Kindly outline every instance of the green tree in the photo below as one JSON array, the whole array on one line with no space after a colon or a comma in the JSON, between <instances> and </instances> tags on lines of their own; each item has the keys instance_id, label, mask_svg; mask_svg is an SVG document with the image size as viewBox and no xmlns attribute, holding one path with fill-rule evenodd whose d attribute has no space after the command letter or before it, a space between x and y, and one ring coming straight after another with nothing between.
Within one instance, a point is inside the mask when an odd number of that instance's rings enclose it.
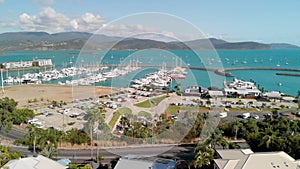
<instances>
[{"instance_id":1,"label":"green tree","mask_svg":"<svg viewBox=\"0 0 300 169\"><path fill-rule=\"evenodd\" d=\"M0 127L4 127L8 132L11 128L13 123L13 114L16 110L17 102L16 103L13 99L9 99L8 97L4 97L6 98L0 99Z\"/></svg>"},{"instance_id":2,"label":"green tree","mask_svg":"<svg viewBox=\"0 0 300 169\"><path fill-rule=\"evenodd\" d=\"M210 168L210 167L212 163L213 158L214 160L214 153L215 153L214 149L206 147L207 148L202 149L196 153L194 161L192 161L191 165L196 168L204 168L202 169Z\"/></svg>"},{"instance_id":3,"label":"green tree","mask_svg":"<svg viewBox=\"0 0 300 169\"><path fill-rule=\"evenodd\" d=\"M28 140L27 141L26 143L32 145L33 147L33 152L36 153L36 147L37 137L39 136L38 132L39 133L38 129L39 130L35 125L31 124L32 125L27 126L27 132L24 139Z\"/></svg>"},{"instance_id":4,"label":"green tree","mask_svg":"<svg viewBox=\"0 0 300 169\"><path fill-rule=\"evenodd\" d=\"M11 160L20 158L21 156L19 152L11 152L9 147L7 147L0 145L0 167L1 167L7 163L7 162Z\"/></svg>"},{"instance_id":5,"label":"green tree","mask_svg":"<svg viewBox=\"0 0 300 169\"><path fill-rule=\"evenodd\" d=\"M76 144L80 145L86 143L90 143L90 138L83 130L79 130L74 128L68 131L67 132L67 136L66 134L67 141L71 143L72 145Z\"/></svg>"},{"instance_id":6,"label":"green tree","mask_svg":"<svg viewBox=\"0 0 300 169\"><path fill-rule=\"evenodd\" d=\"M40 153L42 155L49 158L53 158L57 156L58 155L58 151L57 148L56 148L52 146L48 145L44 147Z\"/></svg>"},{"instance_id":7,"label":"green tree","mask_svg":"<svg viewBox=\"0 0 300 169\"><path fill-rule=\"evenodd\" d=\"M218 146L221 146L224 148L228 148L229 147L228 143L224 137L223 136L223 131L217 128L205 141L204 144L204 146L208 146L213 148L214 150L218 144Z\"/></svg>"},{"instance_id":8,"label":"green tree","mask_svg":"<svg viewBox=\"0 0 300 169\"><path fill-rule=\"evenodd\" d=\"M12 119L14 124L20 124L25 123L28 119L32 119L35 115L33 111L29 109L20 109L16 110L14 113L13 111L13 115Z\"/></svg>"}]
</instances>

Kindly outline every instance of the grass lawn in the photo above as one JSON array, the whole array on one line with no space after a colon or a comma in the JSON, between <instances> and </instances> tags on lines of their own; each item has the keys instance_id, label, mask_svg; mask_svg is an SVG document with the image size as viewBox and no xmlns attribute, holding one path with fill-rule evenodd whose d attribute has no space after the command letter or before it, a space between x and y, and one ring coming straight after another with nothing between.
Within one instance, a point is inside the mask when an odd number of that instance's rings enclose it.
<instances>
[{"instance_id":1,"label":"grass lawn","mask_svg":"<svg viewBox=\"0 0 300 169\"><path fill-rule=\"evenodd\" d=\"M131 109L126 107L121 107L123 108L119 108L117 111L118 113L119 111L121 115L130 116L132 115L132 110Z\"/></svg>"},{"instance_id":2,"label":"grass lawn","mask_svg":"<svg viewBox=\"0 0 300 169\"><path fill-rule=\"evenodd\" d=\"M138 116L143 116L147 118L147 119L151 119L152 117L151 113L143 111L140 111L138 114Z\"/></svg>"},{"instance_id":3,"label":"grass lawn","mask_svg":"<svg viewBox=\"0 0 300 169\"><path fill-rule=\"evenodd\" d=\"M110 121L108 125L109 125L111 129L112 129L121 115L121 113L117 111L116 113L115 111L115 113Z\"/></svg>"},{"instance_id":4,"label":"grass lawn","mask_svg":"<svg viewBox=\"0 0 300 169\"><path fill-rule=\"evenodd\" d=\"M132 110L126 107L121 107L123 108L119 108L115 113L110 121L108 125L111 127L109 128L113 128L117 121L120 117L122 115L127 116L125 117L129 117L133 115L132 112Z\"/></svg>"},{"instance_id":5,"label":"grass lawn","mask_svg":"<svg viewBox=\"0 0 300 169\"><path fill-rule=\"evenodd\" d=\"M157 106L161 101L170 96L165 95L163 96L157 97L149 99L139 103L135 104L135 106L146 108L149 108Z\"/></svg>"},{"instance_id":6,"label":"grass lawn","mask_svg":"<svg viewBox=\"0 0 300 169\"><path fill-rule=\"evenodd\" d=\"M203 107L191 107L181 106L169 105L166 111L169 114L177 114L181 111L194 111L205 112L209 111L209 108Z\"/></svg>"}]
</instances>

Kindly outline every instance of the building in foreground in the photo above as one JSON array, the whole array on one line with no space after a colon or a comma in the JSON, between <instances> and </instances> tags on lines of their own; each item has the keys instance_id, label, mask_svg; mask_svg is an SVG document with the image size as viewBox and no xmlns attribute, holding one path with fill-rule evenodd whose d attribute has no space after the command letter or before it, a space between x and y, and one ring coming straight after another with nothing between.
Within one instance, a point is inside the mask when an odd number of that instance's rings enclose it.
<instances>
[{"instance_id":1,"label":"building in foreground","mask_svg":"<svg viewBox=\"0 0 300 169\"><path fill-rule=\"evenodd\" d=\"M221 150L216 150L217 155L218 159L214 159L214 169L300 169L300 160L296 160L289 156L289 155L282 151L278 152L263 152L255 153L253 152L249 149L223 149Z\"/></svg>"},{"instance_id":2,"label":"building in foreground","mask_svg":"<svg viewBox=\"0 0 300 169\"><path fill-rule=\"evenodd\" d=\"M13 169L66 169L67 167L59 163L41 155L37 155L39 156L35 156L23 158L11 160L7 163L5 164L3 168L8 167L6 168Z\"/></svg>"},{"instance_id":3,"label":"building in foreground","mask_svg":"<svg viewBox=\"0 0 300 169\"><path fill-rule=\"evenodd\" d=\"M117 164L114 169L176 169L176 166L178 161L176 160L159 158L149 157L131 156L128 156L120 158Z\"/></svg>"}]
</instances>

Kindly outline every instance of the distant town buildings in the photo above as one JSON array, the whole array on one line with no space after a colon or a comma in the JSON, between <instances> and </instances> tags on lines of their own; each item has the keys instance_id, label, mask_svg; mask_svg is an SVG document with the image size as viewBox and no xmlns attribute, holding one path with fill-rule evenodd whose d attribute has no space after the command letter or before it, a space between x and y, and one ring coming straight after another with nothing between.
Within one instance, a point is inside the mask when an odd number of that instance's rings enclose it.
<instances>
[{"instance_id":1,"label":"distant town buildings","mask_svg":"<svg viewBox=\"0 0 300 169\"><path fill-rule=\"evenodd\" d=\"M6 62L2 63L3 67L7 69L12 69L23 68L36 67L53 66L52 60L50 59L40 59L38 60L28 61L12 62Z\"/></svg>"}]
</instances>

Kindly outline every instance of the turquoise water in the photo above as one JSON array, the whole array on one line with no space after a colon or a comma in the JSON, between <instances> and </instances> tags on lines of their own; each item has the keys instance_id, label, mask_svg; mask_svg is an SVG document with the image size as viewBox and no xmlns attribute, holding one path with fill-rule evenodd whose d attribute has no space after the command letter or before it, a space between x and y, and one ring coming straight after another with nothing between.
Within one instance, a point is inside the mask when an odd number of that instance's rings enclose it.
<instances>
[{"instance_id":1,"label":"turquoise water","mask_svg":"<svg viewBox=\"0 0 300 169\"><path fill-rule=\"evenodd\" d=\"M0 63L15 61L23 61L35 59L51 59L57 69L73 66L104 64L132 64L136 63L171 66L178 65L178 66L185 65L216 68L247 67L259 67L282 68L300 68L300 50L294 49L284 49L282 50L220 50L216 51L208 50L194 52L186 50L175 51L155 50L141 50L137 51L133 50L111 51L88 51L82 52L74 50L62 51L29 51L7 52L2 56L0 56ZM295 95L300 88L300 77L277 76L276 73L281 71L241 70L242 71L231 71L237 78L247 80L253 80L261 87L263 87L267 90L277 90L288 94ZM222 87L222 82L226 79L211 72L196 70L188 70L188 78L184 81L179 79L178 83L181 83L183 88L192 85L200 85L205 87L214 86ZM145 74L156 70L158 68L152 68L146 67L139 70L120 77L96 84L105 86L122 87L130 85L130 80L141 77ZM38 72L39 70L21 71L8 72L10 76L16 76L28 72ZM8 75L4 72L4 78ZM228 81L233 78L227 78ZM277 85L281 82L281 86ZM57 81L52 82L57 84Z\"/></svg>"}]
</instances>

